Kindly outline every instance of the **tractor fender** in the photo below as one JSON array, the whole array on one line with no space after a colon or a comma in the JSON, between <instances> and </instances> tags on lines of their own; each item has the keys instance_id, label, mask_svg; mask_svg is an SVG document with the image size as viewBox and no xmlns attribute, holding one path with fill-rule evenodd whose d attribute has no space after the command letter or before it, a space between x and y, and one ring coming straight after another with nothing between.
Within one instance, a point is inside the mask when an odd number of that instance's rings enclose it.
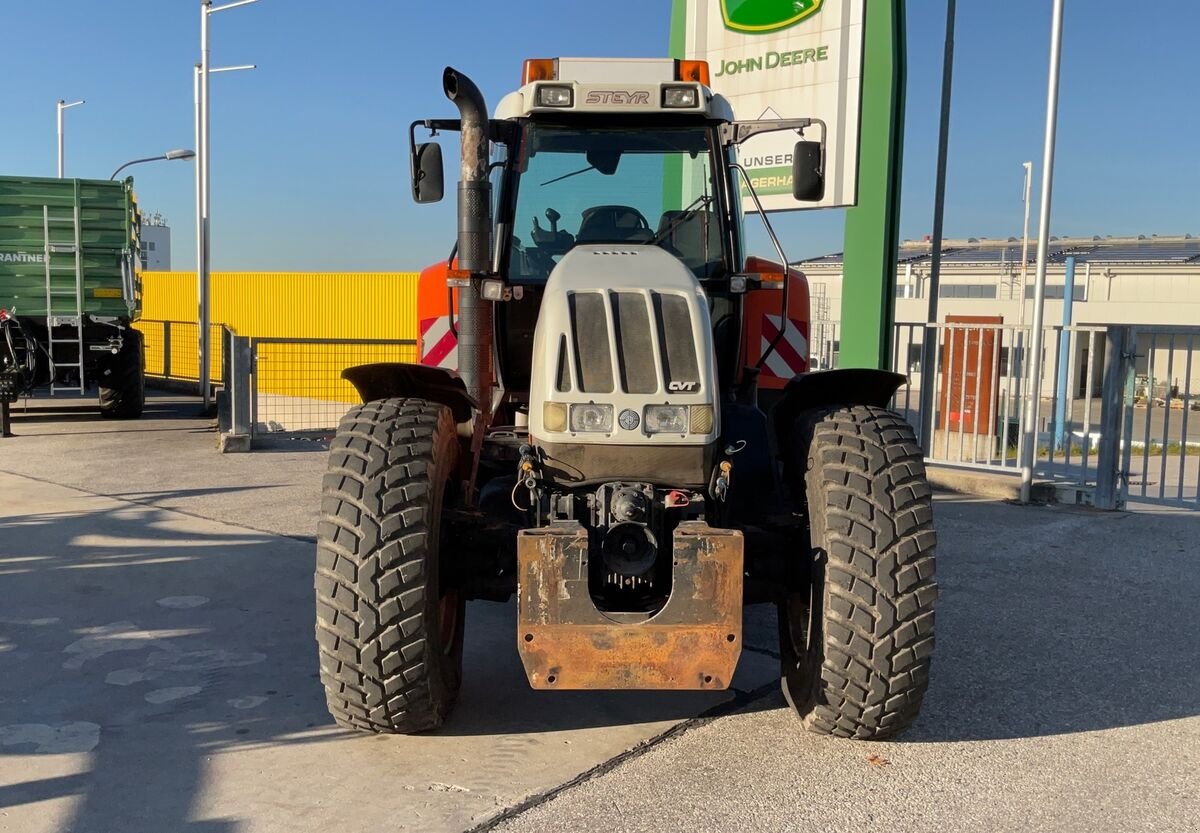
<instances>
[{"instance_id":1,"label":"tractor fender","mask_svg":"<svg viewBox=\"0 0 1200 833\"><path fill-rule=\"evenodd\" d=\"M904 375L888 371L860 368L845 368L798 375L788 382L782 398L774 408L772 414L776 437L782 440L790 435L790 428L800 414L811 409L833 405L861 405L887 407L892 396L907 380Z\"/></svg>"},{"instance_id":2,"label":"tractor fender","mask_svg":"<svg viewBox=\"0 0 1200 833\"><path fill-rule=\"evenodd\" d=\"M456 422L461 423L470 419L477 404L468 394L461 378L452 371L439 367L408 363L374 363L345 368L340 375L355 387L364 402L403 397L419 398L444 405L450 409Z\"/></svg>"}]
</instances>

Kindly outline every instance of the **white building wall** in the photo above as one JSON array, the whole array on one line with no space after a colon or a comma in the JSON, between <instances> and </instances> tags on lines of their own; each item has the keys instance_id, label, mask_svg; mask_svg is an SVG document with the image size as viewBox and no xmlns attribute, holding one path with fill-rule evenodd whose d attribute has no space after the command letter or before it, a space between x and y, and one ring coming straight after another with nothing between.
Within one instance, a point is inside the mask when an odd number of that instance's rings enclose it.
<instances>
[{"instance_id":1,"label":"white building wall","mask_svg":"<svg viewBox=\"0 0 1200 833\"><path fill-rule=\"evenodd\" d=\"M143 224L140 231L141 243L141 257L142 269L146 271L171 271L171 240L170 227L164 224Z\"/></svg>"},{"instance_id":2,"label":"white building wall","mask_svg":"<svg viewBox=\"0 0 1200 833\"><path fill-rule=\"evenodd\" d=\"M1081 260L1076 264L1075 285L1083 288L1085 300L1075 300L1072 312L1074 325L1149 325L1191 327L1200 326L1200 263L1109 263ZM951 315L1000 315L1008 326L1016 325L1021 318L1018 265L993 263L981 264L942 263L941 286L995 286L995 298L940 297L938 307L941 322ZM1189 376L1192 395L1200 395L1200 337L1176 336L1143 337L1138 349L1138 372L1186 388ZM836 352L840 344L817 344L823 331L827 341L839 341L842 291L842 263L799 263L813 288L820 286L831 326L820 327L817 321L821 316L814 310L813 354L818 357ZM897 272L896 322L925 322L930 264L927 260L908 266L902 263ZM1063 300L1053 299L1045 301L1044 322L1048 327L1062 324ZM1061 263L1048 266L1046 286L1062 288L1066 267ZM1027 327L1033 319L1033 300L1025 300L1024 323ZM1087 361L1098 374L1103 351L1098 348L1096 361ZM1027 275L1028 286L1033 287L1036 271L1031 263ZM1075 368L1082 368L1083 356L1077 356Z\"/></svg>"}]
</instances>

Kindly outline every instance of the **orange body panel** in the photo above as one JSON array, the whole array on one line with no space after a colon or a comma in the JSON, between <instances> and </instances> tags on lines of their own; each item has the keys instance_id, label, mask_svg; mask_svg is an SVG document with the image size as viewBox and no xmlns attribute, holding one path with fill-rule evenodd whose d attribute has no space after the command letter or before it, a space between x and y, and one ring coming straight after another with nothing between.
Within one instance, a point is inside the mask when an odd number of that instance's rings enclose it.
<instances>
[{"instance_id":1,"label":"orange body panel","mask_svg":"<svg viewBox=\"0 0 1200 833\"><path fill-rule=\"evenodd\" d=\"M762 366L758 382L760 389L782 390L790 379L809 370L809 291L806 277L801 271L789 267L786 274L789 282L788 323L784 336ZM745 292L743 310L744 320L742 349L743 367L755 367L778 333L781 322L782 267L778 264L751 256L746 263L746 273L759 275L764 287Z\"/></svg>"},{"instance_id":2,"label":"orange body panel","mask_svg":"<svg viewBox=\"0 0 1200 833\"><path fill-rule=\"evenodd\" d=\"M457 339L450 328L450 301L447 289L447 283L450 268L446 261L441 261L424 269L420 274L417 291L418 343L418 357L421 364L457 370Z\"/></svg>"}]
</instances>

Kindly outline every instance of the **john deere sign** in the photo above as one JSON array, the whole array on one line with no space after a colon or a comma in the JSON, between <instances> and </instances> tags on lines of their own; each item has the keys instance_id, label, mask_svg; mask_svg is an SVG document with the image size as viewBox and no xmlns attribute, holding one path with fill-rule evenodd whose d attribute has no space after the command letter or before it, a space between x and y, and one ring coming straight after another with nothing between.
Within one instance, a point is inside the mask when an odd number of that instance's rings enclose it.
<instances>
[{"instance_id":1,"label":"john deere sign","mask_svg":"<svg viewBox=\"0 0 1200 833\"><path fill-rule=\"evenodd\" d=\"M823 5L823 0L721 0L721 10L725 26L735 31L757 34L763 34L782 30L795 25L819 12Z\"/></svg>"},{"instance_id":2,"label":"john deere sign","mask_svg":"<svg viewBox=\"0 0 1200 833\"><path fill-rule=\"evenodd\" d=\"M708 60L714 90L728 98L738 119L814 117L826 124L826 196L817 208L856 205L865 0L689 0L675 3L672 30L674 57ZM793 210L800 207L791 197L791 152L797 137L790 132L756 136L740 147L741 160L768 210ZM805 138L820 139L819 129L813 128Z\"/></svg>"}]
</instances>

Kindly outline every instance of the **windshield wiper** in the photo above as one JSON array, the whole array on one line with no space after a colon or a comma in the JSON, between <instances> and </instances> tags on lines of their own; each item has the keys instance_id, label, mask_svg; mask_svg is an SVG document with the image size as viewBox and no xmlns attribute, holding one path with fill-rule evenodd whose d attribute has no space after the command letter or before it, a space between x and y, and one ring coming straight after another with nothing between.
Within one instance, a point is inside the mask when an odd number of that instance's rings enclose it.
<instances>
[{"instance_id":1,"label":"windshield wiper","mask_svg":"<svg viewBox=\"0 0 1200 833\"><path fill-rule=\"evenodd\" d=\"M555 183L592 170L596 170L595 166L589 166L583 169L568 173L563 175L541 183L539 187Z\"/></svg>"}]
</instances>

